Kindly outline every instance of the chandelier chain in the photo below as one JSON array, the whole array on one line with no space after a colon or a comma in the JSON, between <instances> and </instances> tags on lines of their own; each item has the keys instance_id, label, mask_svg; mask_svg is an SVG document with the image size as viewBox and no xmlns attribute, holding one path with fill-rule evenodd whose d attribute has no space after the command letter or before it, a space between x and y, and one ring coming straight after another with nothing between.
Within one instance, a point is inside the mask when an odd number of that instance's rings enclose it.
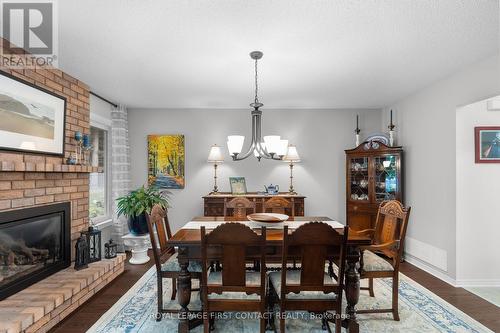
<instances>
[{"instance_id":1,"label":"chandelier chain","mask_svg":"<svg viewBox=\"0 0 500 333\"><path fill-rule=\"evenodd\" d=\"M258 96L258 71L257 64L258 60L256 58L255 60L255 98L254 100L255 104L259 103Z\"/></svg>"}]
</instances>

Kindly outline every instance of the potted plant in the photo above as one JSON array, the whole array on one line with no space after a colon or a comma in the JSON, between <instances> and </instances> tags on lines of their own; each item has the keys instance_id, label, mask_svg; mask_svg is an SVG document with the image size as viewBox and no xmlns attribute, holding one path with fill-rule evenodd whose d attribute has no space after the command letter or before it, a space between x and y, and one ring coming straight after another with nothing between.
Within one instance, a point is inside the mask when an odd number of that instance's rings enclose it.
<instances>
[{"instance_id":1,"label":"potted plant","mask_svg":"<svg viewBox=\"0 0 500 333\"><path fill-rule=\"evenodd\" d=\"M143 186L138 189L133 191L128 194L117 199L117 211L118 217L122 215L126 216L128 219L128 227L131 234L138 236L148 234L148 229L146 217L146 213L149 214L154 205L158 204L164 209L169 207L168 198L168 191L159 191L157 188L151 187L146 188Z\"/></svg>"}]
</instances>

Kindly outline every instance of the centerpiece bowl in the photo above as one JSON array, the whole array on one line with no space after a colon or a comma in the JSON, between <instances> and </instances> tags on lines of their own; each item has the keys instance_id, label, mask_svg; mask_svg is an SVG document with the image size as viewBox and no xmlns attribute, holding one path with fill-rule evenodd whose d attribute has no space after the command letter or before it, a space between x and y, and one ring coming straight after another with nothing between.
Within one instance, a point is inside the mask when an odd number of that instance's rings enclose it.
<instances>
[{"instance_id":1,"label":"centerpiece bowl","mask_svg":"<svg viewBox=\"0 0 500 333\"><path fill-rule=\"evenodd\" d=\"M282 227L284 223L284 221L288 220L289 216L284 214L270 213L254 213L256 214L251 214L247 216L248 220L252 221L261 226L270 227Z\"/></svg>"}]
</instances>

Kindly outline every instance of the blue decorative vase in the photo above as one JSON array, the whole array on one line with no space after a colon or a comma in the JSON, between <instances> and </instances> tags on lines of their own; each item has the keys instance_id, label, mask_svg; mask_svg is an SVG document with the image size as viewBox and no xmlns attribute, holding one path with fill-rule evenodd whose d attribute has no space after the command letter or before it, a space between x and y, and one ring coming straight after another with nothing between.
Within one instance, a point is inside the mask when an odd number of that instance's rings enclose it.
<instances>
[{"instance_id":1,"label":"blue decorative vase","mask_svg":"<svg viewBox=\"0 0 500 333\"><path fill-rule=\"evenodd\" d=\"M140 236L148 234L148 229L146 217L145 213L140 214L142 215L132 217L132 216L128 218L128 227L131 234L136 236Z\"/></svg>"}]
</instances>

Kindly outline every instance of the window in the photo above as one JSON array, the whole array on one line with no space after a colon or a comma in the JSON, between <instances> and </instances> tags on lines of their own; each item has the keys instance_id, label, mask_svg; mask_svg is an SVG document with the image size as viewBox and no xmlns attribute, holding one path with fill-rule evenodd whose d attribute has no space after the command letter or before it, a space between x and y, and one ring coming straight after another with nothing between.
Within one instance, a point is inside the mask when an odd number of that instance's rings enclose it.
<instances>
[{"instance_id":1,"label":"window","mask_svg":"<svg viewBox=\"0 0 500 333\"><path fill-rule=\"evenodd\" d=\"M108 157L108 130L95 126L91 126L90 133L90 142L94 149L90 153L90 164L93 166L97 166L103 169L103 173L91 173L89 181L89 216L95 224L110 219L110 195L109 186Z\"/></svg>"}]
</instances>

